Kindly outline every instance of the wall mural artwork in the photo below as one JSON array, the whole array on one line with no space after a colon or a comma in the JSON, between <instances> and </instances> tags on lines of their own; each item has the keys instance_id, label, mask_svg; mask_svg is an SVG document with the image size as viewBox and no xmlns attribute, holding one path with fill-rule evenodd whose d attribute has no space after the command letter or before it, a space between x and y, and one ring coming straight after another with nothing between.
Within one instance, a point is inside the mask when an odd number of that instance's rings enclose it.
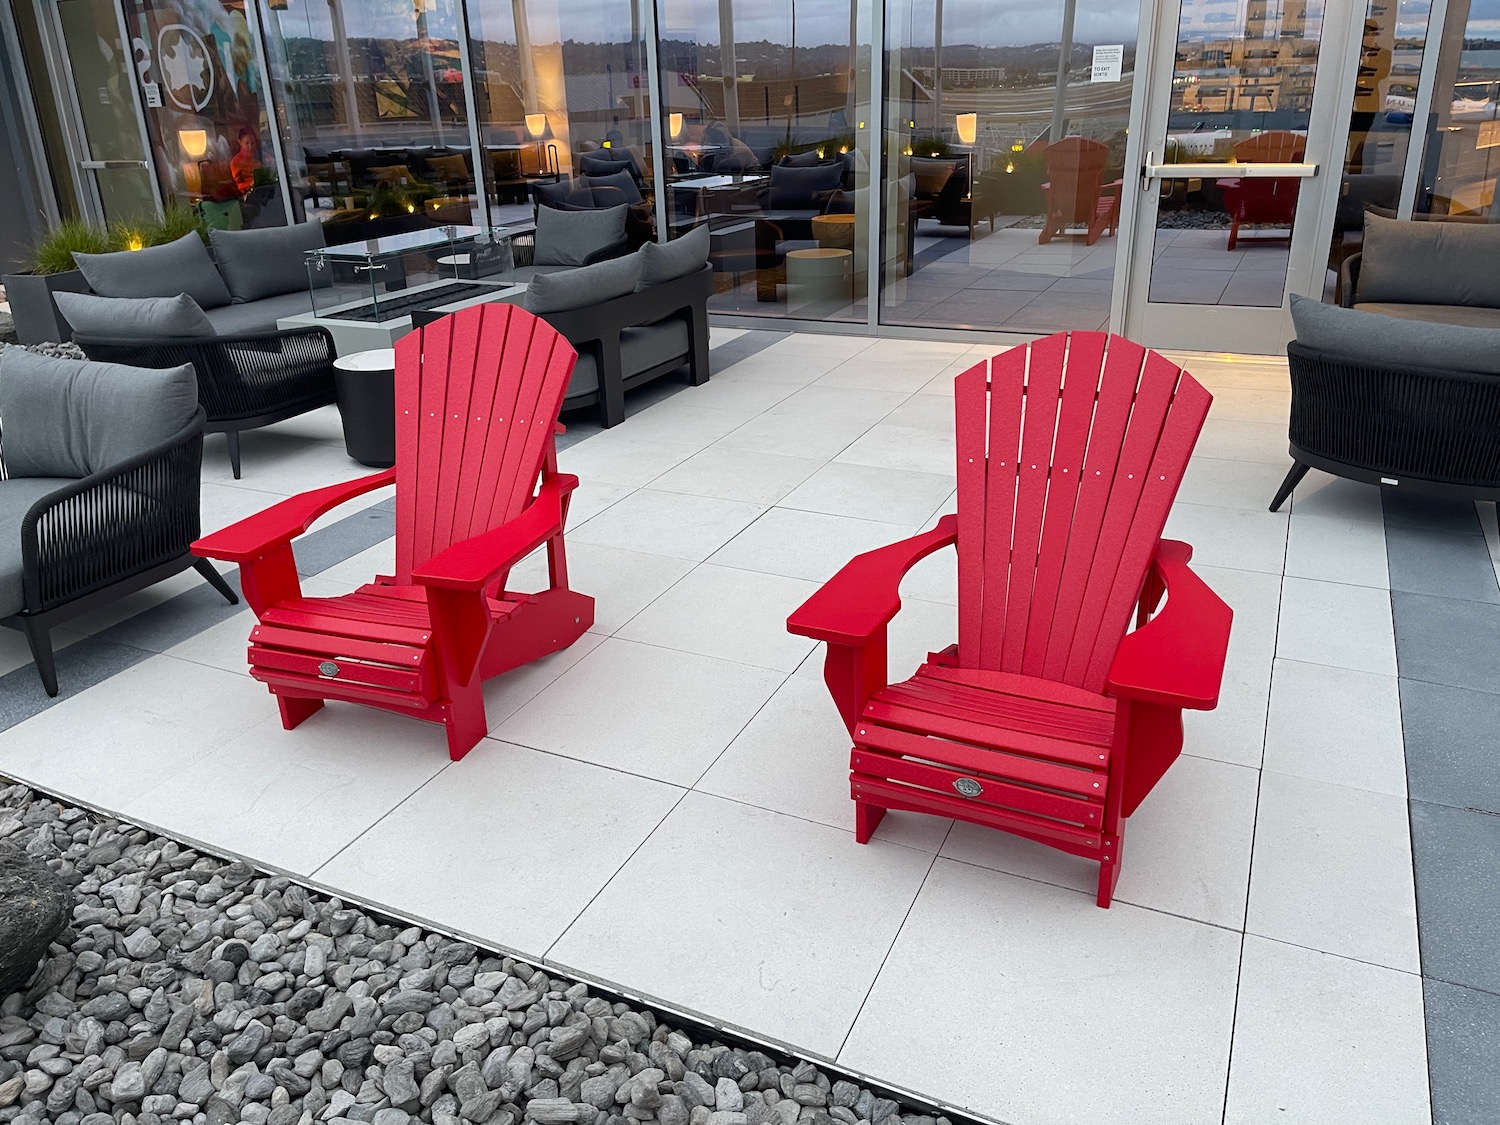
<instances>
[{"instance_id":1,"label":"wall mural artwork","mask_svg":"<svg viewBox=\"0 0 1500 1125\"><path fill-rule=\"evenodd\" d=\"M217 0L128 0L126 8L138 76L145 94L146 114L164 199L189 207L209 226L231 229L282 224L286 221L268 134L268 120L250 28L244 11Z\"/></svg>"}]
</instances>

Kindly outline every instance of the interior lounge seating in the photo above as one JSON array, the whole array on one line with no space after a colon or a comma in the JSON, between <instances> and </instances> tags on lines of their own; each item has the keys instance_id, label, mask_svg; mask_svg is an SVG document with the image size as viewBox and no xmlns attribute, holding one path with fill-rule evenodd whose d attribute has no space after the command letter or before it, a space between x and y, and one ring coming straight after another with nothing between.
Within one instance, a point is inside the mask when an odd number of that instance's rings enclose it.
<instances>
[{"instance_id":1,"label":"interior lounge seating","mask_svg":"<svg viewBox=\"0 0 1500 1125\"><path fill-rule=\"evenodd\" d=\"M17 347L0 349L0 415L6 422L0 464L0 623L23 630L47 695L59 693L50 630L69 619L193 567L233 605L238 598L208 561L192 557L189 547L199 533L201 449L204 420L191 367L147 370L110 364L44 357Z\"/></svg>"},{"instance_id":2,"label":"interior lounge seating","mask_svg":"<svg viewBox=\"0 0 1500 1125\"><path fill-rule=\"evenodd\" d=\"M1239 247L1241 225L1286 226L1285 238L1290 239L1292 223L1295 217L1301 180L1289 177L1262 178L1237 177L1217 181L1231 220L1226 249L1233 251ZM1283 131L1272 131L1255 135L1238 142L1233 149L1235 160L1240 163L1285 163L1302 161L1306 147L1306 138L1299 134ZM1269 236L1259 235L1256 240L1270 240Z\"/></svg>"},{"instance_id":3,"label":"interior lounge seating","mask_svg":"<svg viewBox=\"0 0 1500 1125\"><path fill-rule=\"evenodd\" d=\"M59 310L71 325L75 342L93 359L156 369L190 365L198 378L198 399L207 413L207 431L225 433L234 477L240 478L239 433L289 418L335 401L332 337L322 327L277 331L276 319L310 309L303 251L323 244L319 224L307 223L289 227L239 232L212 231L217 265L195 233L168 245L135 252L75 256L95 295L60 294Z\"/></svg>"},{"instance_id":4,"label":"interior lounge seating","mask_svg":"<svg viewBox=\"0 0 1500 1125\"><path fill-rule=\"evenodd\" d=\"M1094 245L1105 232L1113 234L1118 230L1122 181L1102 182L1110 157L1110 148L1103 143L1079 136L1071 136L1047 146L1045 157L1048 180L1041 185L1045 203L1045 218L1037 242L1042 245L1081 227L1086 245Z\"/></svg>"},{"instance_id":5,"label":"interior lounge seating","mask_svg":"<svg viewBox=\"0 0 1500 1125\"><path fill-rule=\"evenodd\" d=\"M910 157L910 171L913 178L913 200L926 204L917 217L931 219L939 224L968 227L970 223L971 203L969 199L969 163L966 157L953 158L919 157Z\"/></svg>"},{"instance_id":6,"label":"interior lounge seating","mask_svg":"<svg viewBox=\"0 0 1500 1125\"><path fill-rule=\"evenodd\" d=\"M1384 488L1442 495L1457 499L1500 501L1500 324L1500 316L1486 328L1337 307L1294 294L1290 303L1297 336L1287 347L1291 388L1289 450L1293 463L1269 507L1277 511L1311 468Z\"/></svg>"},{"instance_id":7,"label":"interior lounge seating","mask_svg":"<svg viewBox=\"0 0 1500 1125\"><path fill-rule=\"evenodd\" d=\"M1341 269L1340 298L1344 307L1398 318L1486 328L1500 328L1500 274L1494 266L1500 258L1500 228L1492 224L1457 221L1401 221L1371 212L1366 215L1361 250L1345 259Z\"/></svg>"}]
</instances>

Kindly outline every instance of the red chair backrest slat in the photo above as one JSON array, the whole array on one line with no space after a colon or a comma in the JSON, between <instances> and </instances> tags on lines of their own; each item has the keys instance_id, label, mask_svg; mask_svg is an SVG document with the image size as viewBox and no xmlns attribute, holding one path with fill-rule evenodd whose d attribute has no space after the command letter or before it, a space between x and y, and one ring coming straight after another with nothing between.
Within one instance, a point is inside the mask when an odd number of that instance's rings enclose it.
<instances>
[{"instance_id":1,"label":"red chair backrest slat","mask_svg":"<svg viewBox=\"0 0 1500 1125\"><path fill-rule=\"evenodd\" d=\"M1192 378L1162 357L1120 337L1080 332L1060 334L1002 353L958 376L955 394L958 474L959 646L962 666L1040 677L1093 691L1102 691L1110 663L1126 627L1212 397Z\"/></svg>"},{"instance_id":2,"label":"red chair backrest slat","mask_svg":"<svg viewBox=\"0 0 1500 1125\"><path fill-rule=\"evenodd\" d=\"M497 527L519 515L532 499L577 354L552 326L514 305L482 304L441 319L400 339L396 344L397 582L408 583L412 570L448 546Z\"/></svg>"}]
</instances>

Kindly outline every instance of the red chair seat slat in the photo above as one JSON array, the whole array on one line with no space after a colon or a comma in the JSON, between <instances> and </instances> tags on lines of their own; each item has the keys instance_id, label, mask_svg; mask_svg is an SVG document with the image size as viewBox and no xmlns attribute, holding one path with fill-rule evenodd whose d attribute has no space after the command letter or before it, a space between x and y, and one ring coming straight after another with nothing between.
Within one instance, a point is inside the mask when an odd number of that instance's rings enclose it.
<instances>
[{"instance_id":1,"label":"red chair seat slat","mask_svg":"<svg viewBox=\"0 0 1500 1125\"><path fill-rule=\"evenodd\" d=\"M977 771L960 771L891 754L856 748L851 757L851 771L869 776L918 786L949 796L956 781L967 779L982 785L981 791L964 799L977 803L1010 809L1091 828L1100 827L1103 807L1102 799L1091 800L1066 796L1045 789L1022 785L1004 776Z\"/></svg>"},{"instance_id":2,"label":"red chair seat slat","mask_svg":"<svg viewBox=\"0 0 1500 1125\"><path fill-rule=\"evenodd\" d=\"M1076 854L1096 857L1102 843L1102 833L1072 826L1023 813L974 804L958 797L951 797L851 772L851 797L857 801L866 801L884 808L922 812L978 823L1062 847Z\"/></svg>"}]
</instances>

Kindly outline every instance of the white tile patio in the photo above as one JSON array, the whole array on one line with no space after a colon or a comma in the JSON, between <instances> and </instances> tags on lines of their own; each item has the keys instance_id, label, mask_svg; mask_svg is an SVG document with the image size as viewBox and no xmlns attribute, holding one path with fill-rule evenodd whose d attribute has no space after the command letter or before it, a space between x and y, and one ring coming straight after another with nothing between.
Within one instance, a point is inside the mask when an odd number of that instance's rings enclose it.
<instances>
[{"instance_id":1,"label":"white tile patio","mask_svg":"<svg viewBox=\"0 0 1500 1125\"><path fill-rule=\"evenodd\" d=\"M1378 498L1314 472L1283 515L1264 512L1285 467L1285 364L1223 356L1179 357L1219 396L1171 528L1196 543L1200 572L1237 612L1220 709L1188 716L1185 755L1131 822L1116 906L1096 909L1089 864L938 818L891 814L867 848L853 843L845 735L821 682L821 653L781 629L785 613L853 554L925 527L952 502L952 447L944 385L976 355L969 346L794 334L563 453L564 468L581 476L569 546L574 585L600 598L595 629L570 650L487 684L491 736L461 763L449 763L437 727L333 705L292 733L281 730L271 698L242 671L247 613L178 641L0 733L0 771L386 907L750 1031L989 1118L1017 1124L1428 1121L1424 1038L1385 550ZM245 479L230 481L221 447L206 454L205 523L221 525L296 489L357 475L339 446L336 415L328 411L247 440ZM952 557L930 559L908 578L890 642L895 675L953 637ZM391 550L383 543L308 580L319 594L367 576ZM26 660L11 638L0 636L0 672ZM535 559L516 569L518 585L542 576Z\"/></svg>"}]
</instances>

